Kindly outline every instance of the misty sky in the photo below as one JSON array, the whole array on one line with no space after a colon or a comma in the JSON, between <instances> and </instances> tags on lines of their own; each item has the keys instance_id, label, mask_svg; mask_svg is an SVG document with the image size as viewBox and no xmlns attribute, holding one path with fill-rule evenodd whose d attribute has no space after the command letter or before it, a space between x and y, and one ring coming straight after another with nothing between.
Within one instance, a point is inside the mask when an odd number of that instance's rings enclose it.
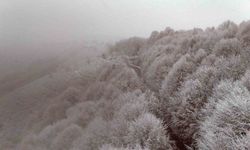
<instances>
[{"instance_id":1,"label":"misty sky","mask_svg":"<svg viewBox=\"0 0 250 150\"><path fill-rule=\"evenodd\" d=\"M0 44L9 45L26 45L46 42L57 43L78 42L92 40L105 40L126 38L132 36L139 36L148 37L153 30L162 30L169 26L175 29L189 29L195 27L199 27L204 28L208 26L215 26L228 19L238 23L244 20L250 19L250 0L0 0Z\"/></svg>"}]
</instances>

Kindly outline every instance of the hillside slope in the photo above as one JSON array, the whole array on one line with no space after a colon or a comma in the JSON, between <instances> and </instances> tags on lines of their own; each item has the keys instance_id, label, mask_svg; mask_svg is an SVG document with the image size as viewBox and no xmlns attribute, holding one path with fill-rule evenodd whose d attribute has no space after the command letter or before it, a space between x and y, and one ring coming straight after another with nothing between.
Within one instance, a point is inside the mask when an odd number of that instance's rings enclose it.
<instances>
[{"instance_id":1,"label":"hillside slope","mask_svg":"<svg viewBox=\"0 0 250 150\"><path fill-rule=\"evenodd\" d=\"M250 149L250 67L250 22L242 22L239 26L228 20L216 28L199 29L174 31L171 27L159 32L155 31L146 39L136 37L121 41L110 47L109 51L100 56L88 59L81 65L69 71L73 80L72 84L67 84L63 90L43 102L39 101L35 105L29 106L32 111L28 111L24 108L30 115L29 120L21 124L22 134L16 139L10 139L6 137L11 136L11 132L5 133L4 124L1 131L2 136L0 149L37 150L164 150L182 150L189 149L212 150L235 150ZM2 103L1 111L5 107L16 108ZM11 130L18 129L14 125ZM41 105L43 109L36 109Z\"/></svg>"}]
</instances>

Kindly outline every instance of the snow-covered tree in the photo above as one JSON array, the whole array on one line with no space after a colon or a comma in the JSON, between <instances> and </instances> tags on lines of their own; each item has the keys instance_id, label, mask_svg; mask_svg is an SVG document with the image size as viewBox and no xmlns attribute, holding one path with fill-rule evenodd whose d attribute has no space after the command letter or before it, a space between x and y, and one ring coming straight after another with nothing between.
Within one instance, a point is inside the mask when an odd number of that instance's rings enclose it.
<instances>
[{"instance_id":1,"label":"snow-covered tree","mask_svg":"<svg viewBox=\"0 0 250 150\"><path fill-rule=\"evenodd\" d=\"M236 23L235 25L235 23L231 21L227 21L225 22L220 25L219 24L218 30L221 31L224 38L234 38L236 35L238 31L238 27Z\"/></svg>"},{"instance_id":2,"label":"snow-covered tree","mask_svg":"<svg viewBox=\"0 0 250 150\"><path fill-rule=\"evenodd\" d=\"M241 81L246 88L250 91L250 70L248 70L244 73L246 74L241 78Z\"/></svg>"},{"instance_id":3,"label":"snow-covered tree","mask_svg":"<svg viewBox=\"0 0 250 150\"><path fill-rule=\"evenodd\" d=\"M201 122L200 132L197 141L197 145L199 149L205 150L216 149L220 150L229 149L239 150L244 149L249 149L250 147L249 143L250 133L249 135L250 123L249 119L250 115L249 107L250 105L250 94L248 90L239 82L224 81L219 87L223 91L227 91L229 92L218 93L210 100L209 105L213 105L215 107L206 107L212 110L209 110L210 114L206 115L204 122Z\"/></svg>"},{"instance_id":4,"label":"snow-covered tree","mask_svg":"<svg viewBox=\"0 0 250 150\"><path fill-rule=\"evenodd\" d=\"M239 26L238 34L238 38L246 45L249 45L250 39L250 21L246 21L248 22L242 22Z\"/></svg>"},{"instance_id":5,"label":"snow-covered tree","mask_svg":"<svg viewBox=\"0 0 250 150\"><path fill-rule=\"evenodd\" d=\"M130 124L129 129L128 138L130 145L134 145L139 144L142 148L146 147L150 149L156 149L154 150L161 149L171 149L171 145L170 145L168 137L163 126L162 127L162 122L153 115L148 113L146 113L142 115L137 119Z\"/></svg>"},{"instance_id":6,"label":"snow-covered tree","mask_svg":"<svg viewBox=\"0 0 250 150\"><path fill-rule=\"evenodd\" d=\"M172 122L170 126L174 133L180 137L183 141L185 143L190 143L193 139L193 137L196 133L199 127L198 120L197 118L199 117L201 109L203 108L207 101L207 98L212 95L212 90L214 86L218 81L218 79L216 75L217 74L217 70L215 68L206 66L202 66L194 73L191 76L187 77L184 83L180 89L177 96L174 98L180 100L180 104L176 106L176 111L172 112Z\"/></svg>"},{"instance_id":7,"label":"snow-covered tree","mask_svg":"<svg viewBox=\"0 0 250 150\"><path fill-rule=\"evenodd\" d=\"M239 55L241 50L241 45L240 41L237 40L239 39L234 38L232 39L222 39L217 43L216 44L214 48L214 53L218 56L224 56L226 57L232 55Z\"/></svg>"}]
</instances>

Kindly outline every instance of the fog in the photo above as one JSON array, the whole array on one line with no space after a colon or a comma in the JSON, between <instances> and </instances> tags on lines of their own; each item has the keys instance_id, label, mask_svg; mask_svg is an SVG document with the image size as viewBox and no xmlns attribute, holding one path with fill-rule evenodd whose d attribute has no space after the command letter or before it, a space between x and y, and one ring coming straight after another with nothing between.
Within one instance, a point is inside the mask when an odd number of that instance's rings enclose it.
<instances>
[{"instance_id":1,"label":"fog","mask_svg":"<svg viewBox=\"0 0 250 150\"><path fill-rule=\"evenodd\" d=\"M246 0L229 1L225 0L176 0L174 1L168 0L75 0L71 1L67 0L0 0L0 70L2 75L16 70L22 68L21 66L29 64L35 61L59 56L66 52L71 52L77 50L88 52L83 47L90 44L99 45L96 43L109 43L133 36L148 37L152 31L156 30L160 31L169 26L175 29L191 29L195 27L205 28L209 26L217 26L223 20L230 20L238 24L244 20L250 19L250 1Z\"/></svg>"},{"instance_id":2,"label":"fog","mask_svg":"<svg viewBox=\"0 0 250 150\"><path fill-rule=\"evenodd\" d=\"M168 0L76 0L71 1L65 0L1 0L0 3L0 68L12 68L9 66L15 65L19 66L20 64L37 60L60 54L61 52L81 49L84 45L95 42L112 42L133 36L148 37L153 30L163 30L165 27L170 26L175 29L191 29L195 27L205 28L209 26L217 26L223 20L231 20L238 24L244 20L248 20L250 16L250 1L246 0L229 1L225 0L187 0L176 0L174 1Z\"/></svg>"},{"instance_id":3,"label":"fog","mask_svg":"<svg viewBox=\"0 0 250 150\"><path fill-rule=\"evenodd\" d=\"M169 0L93 0L75 0L71 1L67 0L27 0L23 1L19 0L0 0L1 40L1 44L10 45L19 45L21 46L31 44L54 43L80 43L84 41L95 40L115 40L132 36L148 36L154 30L161 30L168 26L174 27L176 29L187 29L195 27L205 28L205 27L218 25L223 20L231 20L238 23L249 18L250 14L250 2L247 0L228 1L224 0L193 0L189 1L183 0L177 0L173 1Z\"/></svg>"},{"instance_id":4,"label":"fog","mask_svg":"<svg viewBox=\"0 0 250 150\"><path fill-rule=\"evenodd\" d=\"M37 60L53 57L60 55L64 52L70 52L75 50L79 50L83 51L83 47L91 43L112 43L119 40L133 36L148 37L153 30L162 30L169 26L175 29L191 29L195 27L205 28L209 26L217 26L223 20L231 20L238 24L244 20L250 19L250 1L246 0L229 1L225 0L174 0L115 0L26 0L0 0L0 66L1 74L10 72L25 64L28 64Z\"/></svg>"},{"instance_id":5,"label":"fog","mask_svg":"<svg viewBox=\"0 0 250 150\"><path fill-rule=\"evenodd\" d=\"M151 150L166 149L171 150L202 149L249 149L250 134L249 130L250 106L250 1L245 0L74 0L0 0L0 149L37 150L91 150L95 149L106 150Z\"/></svg>"}]
</instances>

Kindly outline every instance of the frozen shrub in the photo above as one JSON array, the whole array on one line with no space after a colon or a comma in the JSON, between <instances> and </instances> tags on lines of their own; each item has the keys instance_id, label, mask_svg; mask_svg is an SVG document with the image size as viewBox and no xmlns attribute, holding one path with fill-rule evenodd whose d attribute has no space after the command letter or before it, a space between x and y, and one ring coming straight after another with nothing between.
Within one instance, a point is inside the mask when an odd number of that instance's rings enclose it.
<instances>
[{"instance_id":1,"label":"frozen shrub","mask_svg":"<svg viewBox=\"0 0 250 150\"><path fill-rule=\"evenodd\" d=\"M194 58L199 64L204 58L205 57L207 56L207 52L203 49L199 49L196 53L194 57Z\"/></svg>"},{"instance_id":2,"label":"frozen shrub","mask_svg":"<svg viewBox=\"0 0 250 150\"><path fill-rule=\"evenodd\" d=\"M101 82L97 81L89 86L83 94L82 99L86 101L90 101L89 100L93 101L97 101L101 99L114 99L119 96L120 93L121 95L121 91L118 89L113 85L109 83L105 82Z\"/></svg>"},{"instance_id":3,"label":"frozen shrub","mask_svg":"<svg viewBox=\"0 0 250 150\"><path fill-rule=\"evenodd\" d=\"M130 141L128 137L129 131L129 123L135 121L140 116L148 112L148 104L150 101L146 94L144 94L140 91L136 91L130 92L121 95L115 99L111 100L102 99L95 103L96 110L95 115L96 116L91 122L84 128L82 136L73 143L75 149L96 149L104 144L111 144L115 147L123 147L121 146L129 147L133 147L136 145L129 145ZM92 109L83 107L85 103L86 107L92 105L86 105L86 102L77 105L69 109L67 113L69 116L69 120L75 120L76 116L81 117L83 115L85 115L86 123L89 118L86 115L81 113L82 112L90 113L90 115L94 113ZM111 114L108 120L105 114ZM85 108L85 111L81 110ZM76 121L72 121L76 123Z\"/></svg>"},{"instance_id":4,"label":"frozen shrub","mask_svg":"<svg viewBox=\"0 0 250 150\"><path fill-rule=\"evenodd\" d=\"M88 63L83 65L85 67L80 67L80 68L75 70L74 73L75 75L76 73L78 84L79 84L85 87L85 88L89 86L94 83L97 79L99 75L102 70L102 68L106 63L107 62L103 59L94 59L86 62Z\"/></svg>"},{"instance_id":5,"label":"frozen shrub","mask_svg":"<svg viewBox=\"0 0 250 150\"><path fill-rule=\"evenodd\" d=\"M170 45L163 46L159 45L153 46L142 52L142 53L139 58L140 58L142 73L144 73L146 77L154 74L153 69L159 70L157 69L164 66L159 66L161 65L172 66L175 61L177 61L178 58L175 57L175 54L171 53L177 48L175 46L170 44ZM169 52L170 51L172 52Z\"/></svg>"},{"instance_id":6,"label":"frozen shrub","mask_svg":"<svg viewBox=\"0 0 250 150\"><path fill-rule=\"evenodd\" d=\"M218 76L221 79L232 79L236 80L240 79L242 75L244 75L245 70L247 67L244 63L240 56L232 56L227 58L223 57L217 58L214 65L218 70L219 71Z\"/></svg>"},{"instance_id":7,"label":"frozen shrub","mask_svg":"<svg viewBox=\"0 0 250 150\"><path fill-rule=\"evenodd\" d=\"M111 55L123 55L132 56L136 55L145 42L145 39L140 38L136 37L132 37L134 38L130 38L126 40L121 40L123 41L118 42L113 46L110 48L110 51Z\"/></svg>"},{"instance_id":8,"label":"frozen shrub","mask_svg":"<svg viewBox=\"0 0 250 150\"><path fill-rule=\"evenodd\" d=\"M66 102L61 102L60 104L60 102L56 104L51 104L44 113L42 117L43 119L42 125L47 125L55 123L56 121L61 119L66 118L66 114L65 114L67 109L70 107L70 106L71 105Z\"/></svg>"},{"instance_id":9,"label":"frozen shrub","mask_svg":"<svg viewBox=\"0 0 250 150\"><path fill-rule=\"evenodd\" d=\"M235 37L238 30L238 26L233 22L231 21L227 21L225 22L220 25L219 24L218 30L222 32L224 38L233 38Z\"/></svg>"},{"instance_id":10,"label":"frozen shrub","mask_svg":"<svg viewBox=\"0 0 250 150\"><path fill-rule=\"evenodd\" d=\"M247 70L245 73L245 74L241 79L242 82L245 87L250 91L250 70Z\"/></svg>"},{"instance_id":11,"label":"frozen shrub","mask_svg":"<svg viewBox=\"0 0 250 150\"><path fill-rule=\"evenodd\" d=\"M234 38L232 39L223 39L221 40L217 43L216 44L214 48L214 53L218 56L224 56L226 57L232 55L236 55L240 54L241 48L241 43L237 40L239 39Z\"/></svg>"},{"instance_id":12,"label":"frozen shrub","mask_svg":"<svg viewBox=\"0 0 250 150\"><path fill-rule=\"evenodd\" d=\"M208 97L212 94L212 90L214 86L218 81L217 77L216 76L216 69L212 67L202 66L195 73L188 77L186 79L184 83L180 89L176 98L180 100L180 105L176 105L176 110L175 112L171 112L173 116L171 125L170 125L172 130L179 138L183 140L184 143L189 144L192 142L193 135L197 132L199 126L197 118L199 117L201 108L206 104L207 100Z\"/></svg>"},{"instance_id":13,"label":"frozen shrub","mask_svg":"<svg viewBox=\"0 0 250 150\"><path fill-rule=\"evenodd\" d=\"M143 102L144 105L145 96L144 93L140 90L134 90L136 91L124 93L120 94L118 98L113 101L113 105L118 109L118 112L122 106L123 107L125 104L139 102L137 101Z\"/></svg>"},{"instance_id":14,"label":"frozen shrub","mask_svg":"<svg viewBox=\"0 0 250 150\"><path fill-rule=\"evenodd\" d=\"M210 97L209 96L206 104L202 109L200 115L200 117L198 119L203 121L205 116L208 116L212 114L216 104L220 98L221 99L224 95L229 95L231 93L231 89L232 89L234 85L232 80L224 80L220 82L213 88L213 93Z\"/></svg>"},{"instance_id":15,"label":"frozen shrub","mask_svg":"<svg viewBox=\"0 0 250 150\"><path fill-rule=\"evenodd\" d=\"M112 132L111 131L110 141L109 143L117 147L124 146L128 145L128 139L127 141L126 137L128 133L129 121L124 119L125 118L119 117L115 117L117 118L114 118L110 124L109 128L111 128Z\"/></svg>"},{"instance_id":16,"label":"frozen shrub","mask_svg":"<svg viewBox=\"0 0 250 150\"><path fill-rule=\"evenodd\" d=\"M122 106L120 110L119 110L117 115L122 118L128 121L132 121L136 119L139 116L147 111L147 101L146 103L145 99L139 99L138 97L138 100L134 102L129 102Z\"/></svg>"},{"instance_id":17,"label":"frozen shrub","mask_svg":"<svg viewBox=\"0 0 250 150\"><path fill-rule=\"evenodd\" d=\"M135 144L140 144L142 148L147 147L150 149L169 149L171 148L168 137L165 135L167 135L164 130L164 128L161 121L151 114L147 113L146 113L142 115L136 120L130 124L128 138L130 142L130 146L132 144L137 145Z\"/></svg>"},{"instance_id":18,"label":"frozen shrub","mask_svg":"<svg viewBox=\"0 0 250 150\"><path fill-rule=\"evenodd\" d=\"M120 57L116 59L114 59L108 60L102 67L99 72L97 80L100 81L108 81L112 79L113 77L114 76L118 73L123 70L124 67L126 67L126 64L119 59Z\"/></svg>"},{"instance_id":19,"label":"frozen shrub","mask_svg":"<svg viewBox=\"0 0 250 150\"><path fill-rule=\"evenodd\" d=\"M75 125L71 125L65 129L53 140L52 144L51 149L56 150L69 150L72 145L74 141L82 135L82 130L79 126Z\"/></svg>"},{"instance_id":20,"label":"frozen shrub","mask_svg":"<svg viewBox=\"0 0 250 150\"><path fill-rule=\"evenodd\" d=\"M200 65L213 66L217 58L214 54L211 54L209 55L202 60L200 64Z\"/></svg>"},{"instance_id":21,"label":"frozen shrub","mask_svg":"<svg viewBox=\"0 0 250 150\"><path fill-rule=\"evenodd\" d=\"M88 101L80 103L79 103L76 105L67 109L66 113L66 117L73 122L78 125L84 128L85 127L86 127L89 122L93 119L98 111L97 112L98 107L96 103L92 101Z\"/></svg>"},{"instance_id":22,"label":"frozen shrub","mask_svg":"<svg viewBox=\"0 0 250 150\"><path fill-rule=\"evenodd\" d=\"M95 118L94 120L89 123L87 127L83 130L83 132L82 136L75 141L74 141L73 146L75 149L79 149L90 150L97 149L102 146L100 145L111 143L110 137L111 135L111 131L112 131L109 127L109 123L100 118Z\"/></svg>"},{"instance_id":23,"label":"frozen shrub","mask_svg":"<svg viewBox=\"0 0 250 150\"><path fill-rule=\"evenodd\" d=\"M142 88L142 85L140 79L135 71L131 68L125 67L127 68L125 68L118 73L117 72L116 76L112 76L114 77L110 80L110 84L111 83L117 87L117 88L122 90L123 91L130 91L140 88Z\"/></svg>"},{"instance_id":24,"label":"frozen shrub","mask_svg":"<svg viewBox=\"0 0 250 150\"><path fill-rule=\"evenodd\" d=\"M166 27L165 30L164 30L159 33L159 37L157 38L161 38L165 36L170 36L174 34L174 30L172 28L168 27Z\"/></svg>"},{"instance_id":25,"label":"frozen shrub","mask_svg":"<svg viewBox=\"0 0 250 150\"><path fill-rule=\"evenodd\" d=\"M250 39L250 21L246 21L248 22L242 22L239 27L238 36L238 37L245 45L249 45Z\"/></svg>"},{"instance_id":26,"label":"frozen shrub","mask_svg":"<svg viewBox=\"0 0 250 150\"><path fill-rule=\"evenodd\" d=\"M172 67L165 78L162 83L161 89L159 90L160 98L161 96L160 102L161 104L159 117L163 118L163 120L167 122L167 121L171 120L172 115L170 114L174 111L176 111L176 106L180 104L180 99L175 99L174 97L180 87L186 76L192 72L195 68L195 64L190 55L186 54L187 55L182 56Z\"/></svg>"},{"instance_id":27,"label":"frozen shrub","mask_svg":"<svg viewBox=\"0 0 250 150\"><path fill-rule=\"evenodd\" d=\"M127 145L129 144L129 140L130 139L126 138L129 132L129 123L134 121L140 116L148 112L149 111L149 107L153 107L148 104L151 103L152 97L150 94L146 94L137 92L132 92L134 93L129 93L121 97L121 99L117 99L118 101L112 104L116 107L117 110L115 111L114 118L111 123L110 127L112 130L112 134L111 139L114 146Z\"/></svg>"},{"instance_id":28,"label":"frozen shrub","mask_svg":"<svg viewBox=\"0 0 250 150\"><path fill-rule=\"evenodd\" d=\"M64 119L67 117L66 114L67 109L79 102L81 101L81 94L80 89L79 89L76 87L69 87L60 94L57 96L49 99L49 101L47 101L47 106L42 109L38 111L34 111L34 112L31 117L31 118L27 124L26 124L25 128L30 131L36 131L36 132L41 130L47 126L53 124L62 119Z\"/></svg>"},{"instance_id":29,"label":"frozen shrub","mask_svg":"<svg viewBox=\"0 0 250 150\"><path fill-rule=\"evenodd\" d=\"M36 142L36 137L37 139L36 135L32 134L29 135L24 138L23 139L21 142L20 144L19 142L18 148L21 150L31 150L35 149L42 150L46 150L46 149L45 145L44 147L39 146Z\"/></svg>"},{"instance_id":30,"label":"frozen shrub","mask_svg":"<svg viewBox=\"0 0 250 150\"><path fill-rule=\"evenodd\" d=\"M50 100L50 104L43 113L41 117L42 117L41 126L49 125L50 124L54 123L58 120L65 118L66 118L66 110L70 107L76 103L80 101L80 91L77 89L73 87L69 87L71 88L66 89L63 93L55 98Z\"/></svg>"},{"instance_id":31,"label":"frozen shrub","mask_svg":"<svg viewBox=\"0 0 250 150\"><path fill-rule=\"evenodd\" d=\"M111 84L112 84L119 89L126 92L127 91L135 90L136 89L142 87L142 85L139 77L140 73L140 68L136 68L136 66L130 63L125 56L120 59L116 60L111 60L114 62L110 62L105 65L100 73L98 79L96 80L103 82L103 81L108 82ZM121 62L117 61L120 60Z\"/></svg>"},{"instance_id":32,"label":"frozen shrub","mask_svg":"<svg viewBox=\"0 0 250 150\"><path fill-rule=\"evenodd\" d=\"M162 39L164 39L166 37L170 37L174 34L174 30L169 27L166 27L164 31L159 32L157 31L153 31L150 36L148 40L148 43L151 44L159 44L159 42L162 43Z\"/></svg>"},{"instance_id":33,"label":"frozen shrub","mask_svg":"<svg viewBox=\"0 0 250 150\"><path fill-rule=\"evenodd\" d=\"M215 44L216 43L222 38L221 35L218 34L214 28L207 28L205 31L195 35L194 37L196 42L195 44L194 42L193 49L205 49L207 51L211 51L211 48L212 50Z\"/></svg>"},{"instance_id":34,"label":"frozen shrub","mask_svg":"<svg viewBox=\"0 0 250 150\"><path fill-rule=\"evenodd\" d=\"M178 89L184 78L187 74L193 72L191 71L195 68L195 64L191 61L189 60L191 59L190 55L187 54L182 57L174 64L172 68L169 72L167 76L165 78L162 84L161 90L160 92L162 97L170 96Z\"/></svg>"},{"instance_id":35,"label":"frozen shrub","mask_svg":"<svg viewBox=\"0 0 250 150\"><path fill-rule=\"evenodd\" d=\"M153 43L156 41L159 34L159 32L157 31L153 31L150 36L148 40L148 43L152 44Z\"/></svg>"},{"instance_id":36,"label":"frozen shrub","mask_svg":"<svg viewBox=\"0 0 250 150\"><path fill-rule=\"evenodd\" d=\"M229 81L223 81L226 83L221 83L224 87L229 88L230 92L222 92L225 93L220 96L216 96L217 99L209 102L214 103L214 107L207 107L215 109L209 111L212 113L205 117L204 122L201 122L201 127L198 140L197 141L197 145L199 149L203 149L207 150L214 149L231 149L235 150L248 149L250 148L249 142L249 138L250 120L249 122L250 114L249 108L250 104L250 94L248 90L239 82L234 83Z\"/></svg>"},{"instance_id":37,"label":"frozen shrub","mask_svg":"<svg viewBox=\"0 0 250 150\"><path fill-rule=\"evenodd\" d=\"M50 150L51 148L52 141L68 126L71 125L69 124L71 123L66 120L62 120L52 125L47 126L42 130L39 133L35 134L30 134L22 140L18 147L21 150L32 150L37 148L38 149L43 149Z\"/></svg>"},{"instance_id":38,"label":"frozen shrub","mask_svg":"<svg viewBox=\"0 0 250 150\"><path fill-rule=\"evenodd\" d=\"M159 57L155 58L155 59L148 68L145 75L146 79L146 81L151 88L151 89L155 90L155 91L159 89L161 85L161 83L164 79L164 78L170 69L171 65L172 67L173 60L169 54L169 56L164 54L165 55L160 55Z\"/></svg>"},{"instance_id":39,"label":"frozen shrub","mask_svg":"<svg viewBox=\"0 0 250 150\"><path fill-rule=\"evenodd\" d=\"M61 97L61 99L65 100L66 101L67 101L73 105L74 104L80 101L80 93L81 93L80 89L79 89L75 87L70 87L66 89L63 93Z\"/></svg>"}]
</instances>

